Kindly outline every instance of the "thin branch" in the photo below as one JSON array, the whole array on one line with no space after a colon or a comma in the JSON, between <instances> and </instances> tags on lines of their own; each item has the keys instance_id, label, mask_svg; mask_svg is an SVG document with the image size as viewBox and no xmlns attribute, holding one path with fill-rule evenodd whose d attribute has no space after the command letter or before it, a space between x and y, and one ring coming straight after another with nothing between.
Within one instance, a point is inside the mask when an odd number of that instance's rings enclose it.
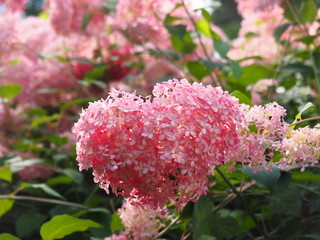
<instances>
[{"instance_id":1,"label":"thin branch","mask_svg":"<svg viewBox=\"0 0 320 240\"><path fill-rule=\"evenodd\" d=\"M0 199L18 200L24 200L41 202L48 203L63 205L75 207L76 208L87 209L88 207L84 205L76 203L63 201L54 199L41 198L28 196L18 196L4 195L0 195Z\"/></svg>"},{"instance_id":2,"label":"thin branch","mask_svg":"<svg viewBox=\"0 0 320 240\"><path fill-rule=\"evenodd\" d=\"M320 118L320 116L316 116L318 117L307 118L296 122L289 125L289 127L294 126L303 122L305 122L315 120L319 120Z\"/></svg>"},{"instance_id":3,"label":"thin branch","mask_svg":"<svg viewBox=\"0 0 320 240\"><path fill-rule=\"evenodd\" d=\"M165 228L154 238L153 238L154 240L157 239L167 232L179 219L179 217L175 217L177 218L173 219L171 223Z\"/></svg>"},{"instance_id":4,"label":"thin branch","mask_svg":"<svg viewBox=\"0 0 320 240\"><path fill-rule=\"evenodd\" d=\"M202 40L200 33L197 31L195 31L196 35L199 40L200 45L208 61L211 61L211 59ZM192 24L196 30L196 23L194 19L191 15L188 9L185 4L184 0L181 0L181 3ZM210 72L209 76L212 82L215 82L217 86L221 85L221 83L211 75L213 74L211 73Z\"/></svg>"}]
</instances>

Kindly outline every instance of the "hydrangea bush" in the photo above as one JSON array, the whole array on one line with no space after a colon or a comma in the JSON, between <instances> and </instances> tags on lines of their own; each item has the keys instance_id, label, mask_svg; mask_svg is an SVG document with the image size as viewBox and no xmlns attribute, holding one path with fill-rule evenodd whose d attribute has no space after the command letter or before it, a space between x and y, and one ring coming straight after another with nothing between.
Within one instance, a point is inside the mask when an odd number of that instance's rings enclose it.
<instances>
[{"instance_id":1,"label":"hydrangea bush","mask_svg":"<svg viewBox=\"0 0 320 240\"><path fill-rule=\"evenodd\" d=\"M319 123L320 63L318 2L314 0L236 0L231 4L215 0L210 8L193 9L192 1L168 0L162 1L94 0L0 1L0 173L0 239L82 239L86 240L215 239L317 239L319 234L320 193L319 188L320 127ZM236 23L220 28L212 19L224 22L231 11L238 11L240 26L237 32L229 33Z\"/></svg>"}]
</instances>

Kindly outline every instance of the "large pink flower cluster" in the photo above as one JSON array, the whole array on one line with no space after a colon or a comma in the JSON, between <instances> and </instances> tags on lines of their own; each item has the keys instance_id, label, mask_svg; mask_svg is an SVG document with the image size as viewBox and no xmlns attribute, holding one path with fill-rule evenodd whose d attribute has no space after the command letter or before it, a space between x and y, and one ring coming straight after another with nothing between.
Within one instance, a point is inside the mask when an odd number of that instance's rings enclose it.
<instances>
[{"instance_id":1,"label":"large pink flower cluster","mask_svg":"<svg viewBox=\"0 0 320 240\"><path fill-rule=\"evenodd\" d=\"M313 128L307 127L300 128L296 130L292 130L290 133L290 137L284 139L282 143L281 148L284 158L282 158L280 162L280 166L292 166L297 165L302 167L302 170L309 165L313 166L319 162L320 154L320 123Z\"/></svg>"},{"instance_id":2,"label":"large pink flower cluster","mask_svg":"<svg viewBox=\"0 0 320 240\"><path fill-rule=\"evenodd\" d=\"M80 170L92 167L95 181L109 193L109 185L114 193L128 199L130 203L135 203L142 206L156 209L163 206L169 200L175 203L177 207L184 206L189 200L196 200L206 192L207 175L214 167L222 164L228 159L239 144L240 140L238 129L244 117L238 105L238 101L219 88L207 87L197 83L191 84L186 80L171 80L157 85L153 92L154 97L152 101L149 96L145 98L121 91L112 91L108 99L91 103L88 108L82 112L80 120L76 123L73 131L77 136L77 151Z\"/></svg>"},{"instance_id":3,"label":"large pink flower cluster","mask_svg":"<svg viewBox=\"0 0 320 240\"><path fill-rule=\"evenodd\" d=\"M154 239L157 237L159 229L164 225L161 223L161 219L167 217L163 214L163 210L143 209L141 207L134 205L129 204L131 203L124 203L118 211L119 215L122 220L123 224L125 227L125 232L127 236L131 236L133 240L145 240Z\"/></svg>"}]
</instances>

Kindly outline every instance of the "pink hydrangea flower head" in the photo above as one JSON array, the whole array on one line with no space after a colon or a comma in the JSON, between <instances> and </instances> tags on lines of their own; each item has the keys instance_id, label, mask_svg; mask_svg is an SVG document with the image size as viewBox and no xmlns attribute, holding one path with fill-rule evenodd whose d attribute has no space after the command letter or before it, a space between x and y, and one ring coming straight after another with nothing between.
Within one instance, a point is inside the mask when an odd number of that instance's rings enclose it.
<instances>
[{"instance_id":1,"label":"pink hydrangea flower head","mask_svg":"<svg viewBox=\"0 0 320 240\"><path fill-rule=\"evenodd\" d=\"M285 168L289 166L293 166L298 165L302 167L302 171L306 167L311 165L312 166L319 163L320 153L320 123L313 128L310 128L309 126L297 129L298 130L292 130L289 137L285 138L282 142L281 149L283 153L284 157L280 162L280 166Z\"/></svg>"},{"instance_id":2,"label":"pink hydrangea flower head","mask_svg":"<svg viewBox=\"0 0 320 240\"><path fill-rule=\"evenodd\" d=\"M20 12L24 11L25 7L26 3L27 5L28 0L0 0L0 5L3 5L5 7L5 11L14 12Z\"/></svg>"},{"instance_id":3,"label":"pink hydrangea flower head","mask_svg":"<svg viewBox=\"0 0 320 240\"><path fill-rule=\"evenodd\" d=\"M109 237L104 238L104 240L132 240L125 234L123 234L117 235L114 234Z\"/></svg>"},{"instance_id":4,"label":"pink hydrangea flower head","mask_svg":"<svg viewBox=\"0 0 320 240\"><path fill-rule=\"evenodd\" d=\"M98 32L103 28L105 23L105 19L102 0L50 0L46 3L49 10L51 22L55 30L59 33L63 35L68 35L71 33L79 33L94 34ZM86 17L89 18L88 24L84 30L83 28L83 22Z\"/></svg>"},{"instance_id":5,"label":"pink hydrangea flower head","mask_svg":"<svg viewBox=\"0 0 320 240\"><path fill-rule=\"evenodd\" d=\"M277 103L273 102L260 106L254 106L250 108L246 105L241 106L245 114L245 126L241 132L241 145L238 151L233 152L235 155L233 159L240 162L247 163L251 166L260 165L267 165L269 160L272 159L275 149L277 149L282 140L286 137L286 134L289 130L288 124L284 120L286 113L285 109Z\"/></svg>"},{"instance_id":6,"label":"pink hydrangea flower head","mask_svg":"<svg viewBox=\"0 0 320 240\"><path fill-rule=\"evenodd\" d=\"M125 227L125 232L128 236L132 236L134 240L143 240L154 239L158 235L158 231L162 225L160 218L164 218L166 216L162 214L163 210L143 209L136 205L132 205L128 202L123 204L123 206L118 211L120 217Z\"/></svg>"},{"instance_id":7,"label":"pink hydrangea flower head","mask_svg":"<svg viewBox=\"0 0 320 240\"><path fill-rule=\"evenodd\" d=\"M77 137L77 151L80 170L92 167L95 181L108 192L110 185L115 194L123 195L131 203L154 209L161 207L169 200L175 203L177 207L183 206L190 200L196 200L206 192L207 175L214 167L226 162L234 149L239 145L240 139L238 129L244 118L238 105L238 101L219 88L207 87L197 83L191 84L186 80L171 80L157 85L153 90L154 99L146 98L122 91L112 91L107 99L91 103L88 108L81 113L80 118L73 130Z\"/></svg>"}]
</instances>

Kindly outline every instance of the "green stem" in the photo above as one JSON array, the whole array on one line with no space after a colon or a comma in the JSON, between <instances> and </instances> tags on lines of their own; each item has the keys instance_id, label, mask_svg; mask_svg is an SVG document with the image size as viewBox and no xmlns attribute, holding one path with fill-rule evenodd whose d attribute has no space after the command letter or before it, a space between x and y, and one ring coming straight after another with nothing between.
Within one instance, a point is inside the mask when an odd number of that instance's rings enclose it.
<instances>
[{"instance_id":1,"label":"green stem","mask_svg":"<svg viewBox=\"0 0 320 240\"><path fill-rule=\"evenodd\" d=\"M187 15L196 31L195 32L199 40L200 46L202 49L205 55L205 56L209 62L211 61L211 57L210 57L208 52L202 40L200 33L196 30L197 28L196 23L194 19L191 15L188 9L185 4L184 0L181 0L181 3ZM216 85L219 86L222 84L216 79L212 76L212 73L210 73L209 76L212 82L215 82Z\"/></svg>"},{"instance_id":2,"label":"green stem","mask_svg":"<svg viewBox=\"0 0 320 240\"><path fill-rule=\"evenodd\" d=\"M20 196L4 195L0 195L0 199L18 200L25 200L41 202L56 204L69 206L77 208L85 209L89 208L86 206L81 204L69 202L53 199L42 198L26 196Z\"/></svg>"},{"instance_id":3,"label":"green stem","mask_svg":"<svg viewBox=\"0 0 320 240\"><path fill-rule=\"evenodd\" d=\"M236 195L243 205L252 219L255 223L257 228L262 235L263 235L264 239L268 239L267 233L264 231L258 220L254 214L246 201L233 185L220 169L217 167L214 169L219 173L222 178L226 183L232 190Z\"/></svg>"},{"instance_id":4,"label":"green stem","mask_svg":"<svg viewBox=\"0 0 320 240\"><path fill-rule=\"evenodd\" d=\"M290 0L285 0L285 3L288 7L293 15L294 18L299 27L302 34L305 34L305 36L309 36L308 28L307 27L303 22L300 17L296 9L295 9L294 5L292 5ZM309 44L307 44L307 49L311 59L311 64L315 75L315 79L318 92L319 94L320 92L320 72L316 64L314 57L310 48Z\"/></svg>"}]
</instances>

